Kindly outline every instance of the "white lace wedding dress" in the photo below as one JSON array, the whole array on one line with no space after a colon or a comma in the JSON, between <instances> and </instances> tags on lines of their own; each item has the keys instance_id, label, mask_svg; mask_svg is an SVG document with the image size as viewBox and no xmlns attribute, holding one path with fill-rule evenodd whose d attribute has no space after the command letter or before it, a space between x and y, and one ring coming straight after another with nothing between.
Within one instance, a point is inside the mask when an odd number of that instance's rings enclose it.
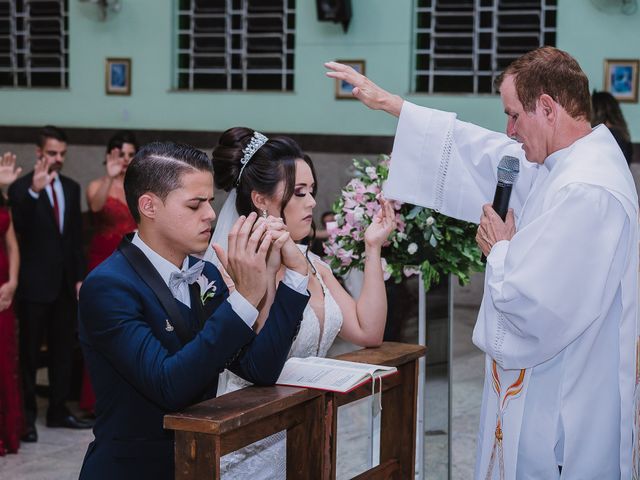
<instances>
[{"instance_id":1,"label":"white lace wedding dress","mask_svg":"<svg viewBox=\"0 0 640 480\"><path fill-rule=\"evenodd\" d=\"M282 431L229 454L221 458L221 474L223 479L286 479L286 432ZM320 274L316 272L316 277L321 284L324 295L324 320L322 325L312 306L308 304L303 313L303 317L299 332L290 350L289 357L305 357L314 356L325 357L341 328L343 319L341 310L321 278ZM227 385L218 390L218 395L244 388L251 384L230 372L225 371ZM309 258L314 266L324 262L316 255L309 251Z\"/></svg>"}]
</instances>

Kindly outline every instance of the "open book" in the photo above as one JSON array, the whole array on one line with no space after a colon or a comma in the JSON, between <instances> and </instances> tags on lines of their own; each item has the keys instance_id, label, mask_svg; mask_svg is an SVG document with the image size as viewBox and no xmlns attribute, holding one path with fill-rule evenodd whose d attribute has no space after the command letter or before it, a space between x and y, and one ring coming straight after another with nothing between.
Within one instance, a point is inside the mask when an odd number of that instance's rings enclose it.
<instances>
[{"instance_id":1,"label":"open book","mask_svg":"<svg viewBox=\"0 0 640 480\"><path fill-rule=\"evenodd\" d=\"M303 387L346 393L374 379L381 378L396 373L397 369L393 367L345 361L327 358L315 357L297 358L293 357L287 360L276 384L281 385Z\"/></svg>"}]
</instances>

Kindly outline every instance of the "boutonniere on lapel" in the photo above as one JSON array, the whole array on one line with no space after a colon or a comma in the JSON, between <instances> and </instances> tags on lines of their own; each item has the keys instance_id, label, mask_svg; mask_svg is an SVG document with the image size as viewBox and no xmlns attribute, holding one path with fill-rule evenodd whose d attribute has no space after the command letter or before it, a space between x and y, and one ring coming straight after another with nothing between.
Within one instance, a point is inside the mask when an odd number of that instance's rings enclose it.
<instances>
[{"instance_id":1,"label":"boutonniere on lapel","mask_svg":"<svg viewBox=\"0 0 640 480\"><path fill-rule=\"evenodd\" d=\"M196 279L196 280L200 293L200 299L203 307L207 301L215 296L217 288L214 281L209 282L207 278L202 274Z\"/></svg>"}]
</instances>

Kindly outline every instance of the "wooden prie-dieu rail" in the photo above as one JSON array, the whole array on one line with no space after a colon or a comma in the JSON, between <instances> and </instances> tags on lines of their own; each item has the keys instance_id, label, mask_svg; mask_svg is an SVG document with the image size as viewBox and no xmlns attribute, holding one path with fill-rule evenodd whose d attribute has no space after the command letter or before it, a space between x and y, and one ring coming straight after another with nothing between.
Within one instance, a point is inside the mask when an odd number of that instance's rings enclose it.
<instances>
[{"instance_id":1,"label":"wooden prie-dieu rail","mask_svg":"<svg viewBox=\"0 0 640 480\"><path fill-rule=\"evenodd\" d=\"M287 430L287 478L333 480L336 473L337 408L372 394L371 384L366 384L346 394L303 388L278 386L266 387L249 387L195 405L182 412L165 416L164 427L175 431L175 480L220 479L220 457L279 431ZM425 346L386 342L377 348L366 348L335 357L344 360L397 367L399 374L386 377L382 383L382 411L380 437L380 464L359 475L358 479L414 478L417 408L418 359L425 354Z\"/></svg>"}]
</instances>

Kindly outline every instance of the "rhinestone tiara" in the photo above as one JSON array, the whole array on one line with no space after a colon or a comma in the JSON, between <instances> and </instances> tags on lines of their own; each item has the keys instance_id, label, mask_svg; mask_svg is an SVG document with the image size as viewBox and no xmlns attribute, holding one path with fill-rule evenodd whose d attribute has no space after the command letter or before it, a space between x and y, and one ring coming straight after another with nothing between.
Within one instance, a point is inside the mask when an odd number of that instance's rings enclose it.
<instances>
[{"instance_id":1,"label":"rhinestone tiara","mask_svg":"<svg viewBox=\"0 0 640 480\"><path fill-rule=\"evenodd\" d=\"M268 140L266 136L254 130L254 133L248 145L242 150L244 155L241 161L242 166L240 170L236 184L238 186L244 169L249 162L252 157Z\"/></svg>"}]
</instances>

